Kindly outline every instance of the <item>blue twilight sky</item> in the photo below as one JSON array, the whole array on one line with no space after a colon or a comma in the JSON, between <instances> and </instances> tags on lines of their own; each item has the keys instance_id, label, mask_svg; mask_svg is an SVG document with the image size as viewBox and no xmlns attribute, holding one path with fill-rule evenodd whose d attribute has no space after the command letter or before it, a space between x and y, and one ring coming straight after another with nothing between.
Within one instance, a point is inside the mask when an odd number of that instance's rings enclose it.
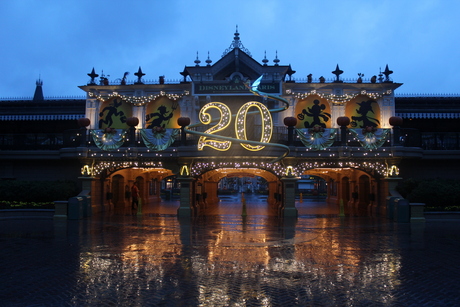
<instances>
[{"instance_id":1,"label":"blue twilight sky","mask_svg":"<svg viewBox=\"0 0 460 307\"><path fill-rule=\"evenodd\" d=\"M343 78L357 78L357 73L363 73L367 79L376 74L388 64L394 72L390 77L396 82L405 83L396 93L460 93L460 1L456 0L263 0L134 0L130 1L108 0L0 0L0 7L0 50L1 58L0 97L32 97L36 80L41 76L45 96L83 96L84 92L77 87L88 82L88 74L94 66L98 74L110 75L110 80L121 78L124 72L131 72L127 80L135 80L134 74L141 65L146 80L157 80L159 75L165 75L166 80L179 80L185 66L193 66L198 52L202 66L209 55L214 64L230 45L237 25L242 43L260 64L265 52L270 65L277 54L281 65L291 64L296 73L292 77L302 79L312 72L314 78L334 78L332 72L339 63Z\"/></svg>"}]
</instances>

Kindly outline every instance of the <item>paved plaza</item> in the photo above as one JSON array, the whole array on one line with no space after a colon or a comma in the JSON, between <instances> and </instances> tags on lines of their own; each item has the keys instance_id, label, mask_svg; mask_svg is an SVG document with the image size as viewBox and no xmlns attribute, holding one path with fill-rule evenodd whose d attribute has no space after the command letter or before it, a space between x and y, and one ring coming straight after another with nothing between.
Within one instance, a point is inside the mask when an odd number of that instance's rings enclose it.
<instances>
[{"instance_id":1,"label":"paved plaza","mask_svg":"<svg viewBox=\"0 0 460 307\"><path fill-rule=\"evenodd\" d=\"M222 199L218 207L209 208L205 215L192 219L178 219L175 214L177 202L165 203L161 206L144 206L141 215L127 213L97 215L78 221L54 221L50 219L0 219L0 306L460 306L460 222L453 220L428 220L424 223L400 224L378 217L339 217L337 209L308 199L298 204L299 215L298 219L281 219L260 200L247 201L247 217L241 217L241 208L236 199Z\"/></svg>"}]
</instances>

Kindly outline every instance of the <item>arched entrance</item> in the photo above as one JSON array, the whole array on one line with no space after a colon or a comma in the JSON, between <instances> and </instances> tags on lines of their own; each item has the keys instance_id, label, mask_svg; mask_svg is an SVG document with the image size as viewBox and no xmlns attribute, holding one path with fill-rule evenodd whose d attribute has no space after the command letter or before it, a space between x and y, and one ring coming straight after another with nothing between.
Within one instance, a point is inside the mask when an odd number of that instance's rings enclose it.
<instances>
[{"instance_id":1,"label":"arched entrance","mask_svg":"<svg viewBox=\"0 0 460 307\"><path fill-rule=\"evenodd\" d=\"M99 196L92 199L94 212L105 211L112 211L112 208L116 214L124 214L133 213L131 206L132 202L131 189L134 183L137 182L140 200L143 208L158 206L161 201L161 183L164 178L173 175L172 170L154 165L144 164L138 163L133 165L126 163L122 163L117 167L110 167L98 170L92 182L92 195ZM177 208L174 208L174 213Z\"/></svg>"},{"instance_id":2,"label":"arched entrance","mask_svg":"<svg viewBox=\"0 0 460 307\"><path fill-rule=\"evenodd\" d=\"M380 182L378 177L375 177L365 171L355 168L317 168L307 170L302 174L307 175L314 175L323 178L327 183L327 196L324 205L327 206L334 205L344 210L344 214L357 215L367 215L374 211L377 204L377 193Z\"/></svg>"},{"instance_id":3,"label":"arched entrance","mask_svg":"<svg viewBox=\"0 0 460 307\"><path fill-rule=\"evenodd\" d=\"M280 205L281 185L279 178L271 172L266 170L255 168L218 168L202 173L195 182L196 202L196 209L203 214L205 209L212 210L213 206L217 206L222 199L227 199L229 195L233 195L233 199L240 200L242 196L246 200L250 198L256 200L263 201L269 206L276 208ZM241 200L236 202L240 206Z\"/></svg>"}]
</instances>

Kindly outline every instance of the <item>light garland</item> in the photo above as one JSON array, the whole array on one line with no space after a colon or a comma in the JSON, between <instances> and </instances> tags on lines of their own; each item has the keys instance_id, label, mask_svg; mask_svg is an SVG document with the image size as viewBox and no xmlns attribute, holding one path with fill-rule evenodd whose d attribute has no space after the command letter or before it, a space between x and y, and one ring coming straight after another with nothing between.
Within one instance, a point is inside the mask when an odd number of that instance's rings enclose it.
<instances>
[{"instance_id":1,"label":"light garland","mask_svg":"<svg viewBox=\"0 0 460 307\"><path fill-rule=\"evenodd\" d=\"M166 97L172 100L178 100L184 96L189 95L189 91L184 91L183 94L168 94L164 91L160 91L160 93L155 95L143 96L130 96L122 95L117 92L113 92L109 94L103 95L97 95L91 92L88 93L90 97L95 98L103 102L111 98L118 97L125 101L130 103L136 106L141 106L146 104L160 97Z\"/></svg>"},{"instance_id":2,"label":"light garland","mask_svg":"<svg viewBox=\"0 0 460 307\"><path fill-rule=\"evenodd\" d=\"M284 176L285 168L279 163L251 162L247 161L243 162L233 162L227 161L229 162L200 162L194 163L191 167L190 172L191 176L199 176L205 172L216 169L225 168L255 168L265 170L270 172L280 177Z\"/></svg>"},{"instance_id":3,"label":"light garland","mask_svg":"<svg viewBox=\"0 0 460 307\"><path fill-rule=\"evenodd\" d=\"M358 162L348 161L342 162L332 161L330 162L306 162L302 163L295 168L296 174L301 174L310 169L321 168L352 168L361 170L366 171L373 171L382 176L386 176L388 169L386 165L382 163L378 162Z\"/></svg>"},{"instance_id":4,"label":"light garland","mask_svg":"<svg viewBox=\"0 0 460 307\"><path fill-rule=\"evenodd\" d=\"M290 166L284 167L279 163L249 162L245 162L198 162L192 165L190 172L191 176L196 177L206 172L217 169L224 168L255 168L265 170L271 172L280 178L287 175L289 173L290 176L299 176L311 169L326 168L351 168L368 172L374 172L385 177L389 173L394 172L394 168L390 168L385 164L378 162L369 162L335 161L327 162L323 161L319 162L318 161L312 162L303 162L296 166Z\"/></svg>"},{"instance_id":5,"label":"light garland","mask_svg":"<svg viewBox=\"0 0 460 307\"><path fill-rule=\"evenodd\" d=\"M322 98L326 99L331 102L335 105L342 105L350 101L360 95L364 95L370 98L375 100L382 97L386 95L390 95L392 92L392 90L388 90L380 93L376 92L368 92L365 90L363 90L358 93L349 94L337 95L330 93L324 93L318 92L315 90L311 90L313 91L302 93L292 93L296 99L304 99L312 95L316 95Z\"/></svg>"},{"instance_id":6,"label":"light garland","mask_svg":"<svg viewBox=\"0 0 460 307\"><path fill-rule=\"evenodd\" d=\"M95 164L92 168L91 173L94 176L100 175L105 169L116 171L127 168L136 167L149 169L156 168L163 168L162 162L152 162L144 161L146 162L138 161L100 161Z\"/></svg>"}]
</instances>

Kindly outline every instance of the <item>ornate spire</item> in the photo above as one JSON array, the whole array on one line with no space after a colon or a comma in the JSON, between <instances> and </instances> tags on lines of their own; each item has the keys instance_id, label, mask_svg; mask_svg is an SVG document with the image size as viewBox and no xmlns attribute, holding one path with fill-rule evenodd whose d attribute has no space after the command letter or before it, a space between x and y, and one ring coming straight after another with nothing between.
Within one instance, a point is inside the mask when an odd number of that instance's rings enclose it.
<instances>
[{"instance_id":1,"label":"ornate spire","mask_svg":"<svg viewBox=\"0 0 460 307\"><path fill-rule=\"evenodd\" d=\"M236 32L234 33L234 37L233 41L230 46L230 47L225 50L222 56L223 57L227 54L231 52L232 50L237 48L241 50L251 57L253 57L252 56L248 49L244 47L240 40L239 35L238 28L238 24L236 27Z\"/></svg>"},{"instance_id":2,"label":"ornate spire","mask_svg":"<svg viewBox=\"0 0 460 307\"><path fill-rule=\"evenodd\" d=\"M268 61L269 62L266 56L266 51L264 51L264 59L261 61L264 63L263 66L267 66Z\"/></svg>"},{"instance_id":3,"label":"ornate spire","mask_svg":"<svg viewBox=\"0 0 460 307\"><path fill-rule=\"evenodd\" d=\"M141 81L142 77L146 74L144 73L143 73L140 66L139 67L138 72L133 74L138 77L138 80L134 83L137 84L143 84L142 79Z\"/></svg>"},{"instance_id":4,"label":"ornate spire","mask_svg":"<svg viewBox=\"0 0 460 307\"><path fill-rule=\"evenodd\" d=\"M276 64L274 64L275 66L279 66L280 59L279 61L278 57L277 52L276 50L276 55L274 60L272 61Z\"/></svg>"},{"instance_id":5,"label":"ornate spire","mask_svg":"<svg viewBox=\"0 0 460 307\"><path fill-rule=\"evenodd\" d=\"M93 66L91 73L86 74L91 78L91 79L89 83L87 84L90 85L96 85L95 78L97 78L99 75L95 73L94 67Z\"/></svg>"},{"instance_id":6,"label":"ornate spire","mask_svg":"<svg viewBox=\"0 0 460 307\"><path fill-rule=\"evenodd\" d=\"M339 77L343 72L344 71L340 70L338 65L337 63L335 71L331 72L336 75L336 80L333 82L342 82L339 78Z\"/></svg>"},{"instance_id":7,"label":"ornate spire","mask_svg":"<svg viewBox=\"0 0 460 307\"><path fill-rule=\"evenodd\" d=\"M33 98L33 101L43 101L44 99L43 91L42 89L43 81L39 78L36 82L36 87Z\"/></svg>"},{"instance_id":8,"label":"ornate spire","mask_svg":"<svg viewBox=\"0 0 460 307\"><path fill-rule=\"evenodd\" d=\"M383 73L385 76L385 82L391 82L390 77L389 79L389 75L393 73L393 71L389 70L388 65L387 63L384 73L383 71Z\"/></svg>"},{"instance_id":9,"label":"ornate spire","mask_svg":"<svg viewBox=\"0 0 460 307\"><path fill-rule=\"evenodd\" d=\"M198 51L197 50L196 60L194 62L196 67L197 66L198 67L201 62L199 59L198 55Z\"/></svg>"},{"instance_id":10,"label":"ornate spire","mask_svg":"<svg viewBox=\"0 0 460 307\"><path fill-rule=\"evenodd\" d=\"M205 61L207 64L207 66L211 66L212 60L210 59L210 55L208 50L208 57L206 61Z\"/></svg>"}]
</instances>

